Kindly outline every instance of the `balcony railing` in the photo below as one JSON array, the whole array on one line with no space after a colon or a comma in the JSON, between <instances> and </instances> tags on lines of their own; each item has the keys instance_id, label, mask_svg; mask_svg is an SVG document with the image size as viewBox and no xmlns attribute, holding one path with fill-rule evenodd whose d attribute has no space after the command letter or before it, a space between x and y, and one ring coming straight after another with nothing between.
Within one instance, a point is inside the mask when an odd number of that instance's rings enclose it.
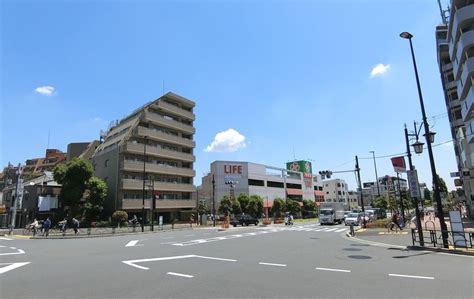
<instances>
[{"instance_id":1,"label":"balcony railing","mask_svg":"<svg viewBox=\"0 0 474 299\"><path fill-rule=\"evenodd\" d=\"M184 153L165 149L159 148L155 146L151 146L147 145L146 151L147 155L153 156L157 156L161 157L189 162L195 162L195 156L191 154ZM144 147L143 144L135 144L128 142L124 147L124 151L128 152L142 155L144 151Z\"/></svg>"},{"instance_id":2,"label":"balcony railing","mask_svg":"<svg viewBox=\"0 0 474 299\"><path fill-rule=\"evenodd\" d=\"M159 164L145 163L145 172L149 173L166 174L187 177L194 177L196 172L192 169L167 166ZM128 171L141 172L143 171L143 162L137 161L130 161L126 160L121 163L121 169Z\"/></svg>"},{"instance_id":3,"label":"balcony railing","mask_svg":"<svg viewBox=\"0 0 474 299\"><path fill-rule=\"evenodd\" d=\"M165 102L164 101L160 101L154 106L156 106L163 110L164 111L181 116L190 120L195 120L195 115L191 112L181 108Z\"/></svg>"},{"instance_id":4,"label":"balcony railing","mask_svg":"<svg viewBox=\"0 0 474 299\"><path fill-rule=\"evenodd\" d=\"M144 116L144 120L150 121L156 124L175 129L182 131L189 134L194 134L195 132L195 128L191 126L171 119L167 119L155 113L147 112L146 112Z\"/></svg>"},{"instance_id":5,"label":"balcony railing","mask_svg":"<svg viewBox=\"0 0 474 299\"><path fill-rule=\"evenodd\" d=\"M160 182L154 181L154 190L162 191L185 192L196 192L194 185L190 184L167 183ZM143 190L143 181L135 179L122 179L122 189L129 190ZM150 184L147 180L145 187L147 191L150 189Z\"/></svg>"},{"instance_id":6,"label":"balcony railing","mask_svg":"<svg viewBox=\"0 0 474 299\"><path fill-rule=\"evenodd\" d=\"M187 147L193 148L195 147L195 143L193 140L187 139L158 131L153 130L148 128L140 127L139 126L136 132L136 133L141 136L147 136L153 139L158 140L165 142L179 145Z\"/></svg>"}]
</instances>

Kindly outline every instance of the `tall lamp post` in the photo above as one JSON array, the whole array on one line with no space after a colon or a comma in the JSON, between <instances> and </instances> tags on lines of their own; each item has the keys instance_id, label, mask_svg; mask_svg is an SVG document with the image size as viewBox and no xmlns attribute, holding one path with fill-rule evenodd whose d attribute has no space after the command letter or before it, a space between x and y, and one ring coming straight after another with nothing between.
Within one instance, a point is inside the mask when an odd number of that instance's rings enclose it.
<instances>
[{"instance_id":1,"label":"tall lamp post","mask_svg":"<svg viewBox=\"0 0 474 299\"><path fill-rule=\"evenodd\" d=\"M439 184L438 177L436 171L435 163L432 150L429 127L427 120L421 89L417 68L415 56L413 48L412 41L413 35L408 32L401 32L400 37L409 40L416 80L420 104L422 113L424 129L425 133L424 135L426 139L430 163L431 170L433 179L434 195L437 205L438 218L439 218L442 235L443 243L443 248L449 248L448 241L448 235L447 226L445 222L444 217L441 198L439 190Z\"/></svg>"},{"instance_id":2,"label":"tall lamp post","mask_svg":"<svg viewBox=\"0 0 474 299\"><path fill-rule=\"evenodd\" d=\"M380 191L378 179L377 168L375 156L375 151L370 151L371 154L372 152L374 165L376 178L377 192L379 198L380 196Z\"/></svg>"},{"instance_id":3,"label":"tall lamp post","mask_svg":"<svg viewBox=\"0 0 474 299\"><path fill-rule=\"evenodd\" d=\"M145 194L146 174L146 150L147 140L147 136L144 136L144 141L143 166L143 180L142 199L142 215L141 228L142 232L144 232L145 212Z\"/></svg>"},{"instance_id":4,"label":"tall lamp post","mask_svg":"<svg viewBox=\"0 0 474 299\"><path fill-rule=\"evenodd\" d=\"M213 192L212 201L213 209L212 207L213 223L214 228L216 225L216 216L215 199L215 179L213 174L212 179L212 188Z\"/></svg>"}]
</instances>

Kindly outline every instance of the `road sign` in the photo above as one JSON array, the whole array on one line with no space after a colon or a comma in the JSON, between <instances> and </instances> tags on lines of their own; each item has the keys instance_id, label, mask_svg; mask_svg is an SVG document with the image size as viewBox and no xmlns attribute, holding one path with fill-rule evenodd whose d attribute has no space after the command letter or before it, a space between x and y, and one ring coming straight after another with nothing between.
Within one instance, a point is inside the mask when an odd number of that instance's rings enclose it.
<instances>
[{"instance_id":1,"label":"road sign","mask_svg":"<svg viewBox=\"0 0 474 299\"><path fill-rule=\"evenodd\" d=\"M420 197L420 190L418 181L417 172L416 170L409 170L411 171L407 171L407 174L409 186L411 197Z\"/></svg>"},{"instance_id":2,"label":"road sign","mask_svg":"<svg viewBox=\"0 0 474 299\"><path fill-rule=\"evenodd\" d=\"M450 175L452 178L457 177L461 176L460 175L460 172L451 172Z\"/></svg>"}]
</instances>

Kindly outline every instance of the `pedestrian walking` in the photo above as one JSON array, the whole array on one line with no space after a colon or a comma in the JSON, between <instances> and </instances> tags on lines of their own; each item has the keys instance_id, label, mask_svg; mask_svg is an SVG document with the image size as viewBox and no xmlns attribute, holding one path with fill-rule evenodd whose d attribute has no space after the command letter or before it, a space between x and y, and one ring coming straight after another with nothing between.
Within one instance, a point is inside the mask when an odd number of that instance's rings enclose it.
<instances>
[{"instance_id":1,"label":"pedestrian walking","mask_svg":"<svg viewBox=\"0 0 474 299\"><path fill-rule=\"evenodd\" d=\"M59 227L62 233L64 234L66 232L67 224L67 220L65 217L62 221L58 222Z\"/></svg>"},{"instance_id":2,"label":"pedestrian walking","mask_svg":"<svg viewBox=\"0 0 474 299\"><path fill-rule=\"evenodd\" d=\"M390 226L390 230L393 231L393 229L395 226L395 225L401 230L403 230L399 223L399 213L397 212L393 214L391 224Z\"/></svg>"},{"instance_id":3,"label":"pedestrian walking","mask_svg":"<svg viewBox=\"0 0 474 299\"><path fill-rule=\"evenodd\" d=\"M73 225L73 229L76 236L79 232L79 227L80 223L79 220L78 220L75 218L72 219Z\"/></svg>"},{"instance_id":4,"label":"pedestrian walking","mask_svg":"<svg viewBox=\"0 0 474 299\"><path fill-rule=\"evenodd\" d=\"M47 236L46 237L49 235L49 231L51 227L51 221L49 217L47 217L47 218L43 223L43 236Z\"/></svg>"}]
</instances>

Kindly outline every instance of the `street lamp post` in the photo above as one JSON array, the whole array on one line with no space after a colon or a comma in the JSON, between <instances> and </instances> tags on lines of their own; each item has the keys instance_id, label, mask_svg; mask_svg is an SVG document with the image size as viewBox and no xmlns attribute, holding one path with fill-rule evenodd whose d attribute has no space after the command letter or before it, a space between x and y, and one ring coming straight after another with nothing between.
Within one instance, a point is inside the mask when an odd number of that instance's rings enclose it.
<instances>
[{"instance_id":1,"label":"street lamp post","mask_svg":"<svg viewBox=\"0 0 474 299\"><path fill-rule=\"evenodd\" d=\"M377 189L378 197L380 197L380 191L378 179L377 168L375 156L375 151L370 151L371 154L372 152L373 158L374 166L376 178Z\"/></svg>"},{"instance_id":2,"label":"street lamp post","mask_svg":"<svg viewBox=\"0 0 474 299\"><path fill-rule=\"evenodd\" d=\"M434 195L437 204L438 216L439 218L444 248L449 248L448 239L448 235L447 226L445 222L444 217L439 189L439 183L434 160L431 143L429 126L427 120L421 89L417 68L415 56L413 48L412 41L413 35L407 32L401 32L400 37L409 40L410 48L412 57L416 80L420 104L422 113L425 136L427 144L431 170L433 179Z\"/></svg>"},{"instance_id":3,"label":"street lamp post","mask_svg":"<svg viewBox=\"0 0 474 299\"><path fill-rule=\"evenodd\" d=\"M146 150L147 140L147 136L144 136L144 141L143 164L143 180L142 199L142 215L141 228L142 232L144 232L145 212L145 192L146 172Z\"/></svg>"},{"instance_id":4,"label":"street lamp post","mask_svg":"<svg viewBox=\"0 0 474 299\"><path fill-rule=\"evenodd\" d=\"M419 238L420 246L424 246L424 240L421 222L420 214L419 207L418 209L419 202L418 197L414 197L415 206L416 226L417 224ZM405 124L405 130L404 128L407 151L407 154L408 158L410 171L414 171L414 167L412 163L411 154L409 143L409 135L410 135L407 128ZM415 131L415 136L418 137L418 136ZM416 124L415 126L415 130L416 130Z\"/></svg>"},{"instance_id":5,"label":"street lamp post","mask_svg":"<svg viewBox=\"0 0 474 299\"><path fill-rule=\"evenodd\" d=\"M21 197L23 196L18 194L23 192L22 191L21 173L22 174L21 164L18 165L17 174L17 181L15 195L15 199L14 201L12 200L13 209L12 214L11 221L10 234L11 234L16 224L16 218L17 210L18 206L21 201Z\"/></svg>"},{"instance_id":6,"label":"street lamp post","mask_svg":"<svg viewBox=\"0 0 474 299\"><path fill-rule=\"evenodd\" d=\"M215 228L216 224L216 217L215 200L215 179L213 174L212 179L212 186L213 192L212 201L213 207L212 211L213 219L213 225Z\"/></svg>"}]
</instances>

